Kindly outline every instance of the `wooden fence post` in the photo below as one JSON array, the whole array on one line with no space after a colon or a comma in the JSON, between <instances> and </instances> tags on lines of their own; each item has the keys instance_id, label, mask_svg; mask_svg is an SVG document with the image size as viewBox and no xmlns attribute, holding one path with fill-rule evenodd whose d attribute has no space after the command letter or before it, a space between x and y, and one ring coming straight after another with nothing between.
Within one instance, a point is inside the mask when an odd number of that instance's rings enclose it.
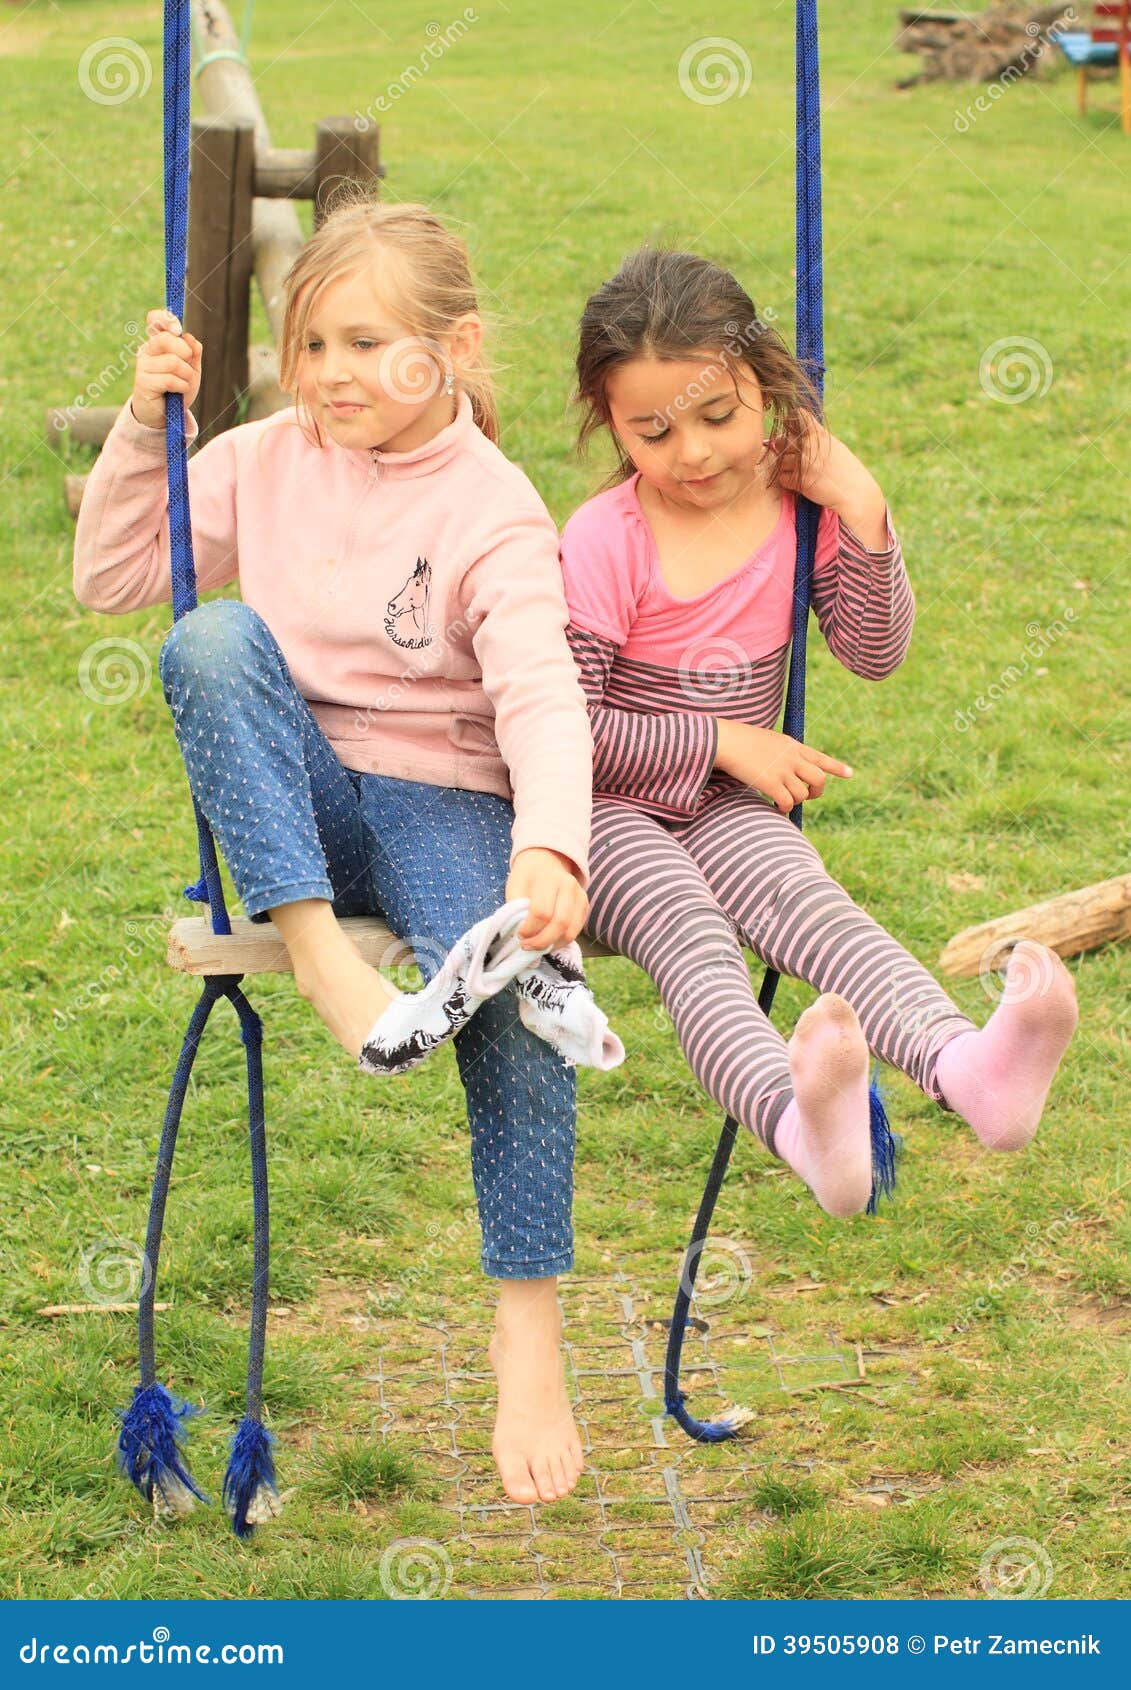
<instances>
[{"instance_id":1,"label":"wooden fence post","mask_svg":"<svg viewBox=\"0 0 1131 1690\"><path fill-rule=\"evenodd\" d=\"M239 421L239 403L247 387L250 286L253 268L252 233L252 195L255 159L255 131L250 121L204 118L192 120L188 252L185 328L205 345L201 390L193 409L199 424L201 444Z\"/></svg>"},{"instance_id":2,"label":"wooden fence post","mask_svg":"<svg viewBox=\"0 0 1131 1690\"><path fill-rule=\"evenodd\" d=\"M379 151L379 125L366 120L361 127L350 116L337 116L318 122L315 132L315 156L314 229L318 228L326 215L328 198L336 185L347 179L366 184L375 195L380 178Z\"/></svg>"}]
</instances>

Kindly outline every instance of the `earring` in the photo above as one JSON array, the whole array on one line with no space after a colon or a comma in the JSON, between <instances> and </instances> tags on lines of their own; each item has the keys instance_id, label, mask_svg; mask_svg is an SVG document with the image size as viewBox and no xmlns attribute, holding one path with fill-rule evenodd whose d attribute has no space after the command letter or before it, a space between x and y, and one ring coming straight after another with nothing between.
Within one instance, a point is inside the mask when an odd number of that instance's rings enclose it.
<instances>
[{"instance_id":1,"label":"earring","mask_svg":"<svg viewBox=\"0 0 1131 1690\"><path fill-rule=\"evenodd\" d=\"M450 368L446 374L445 378L444 391L447 396L452 396L454 392L454 373Z\"/></svg>"}]
</instances>

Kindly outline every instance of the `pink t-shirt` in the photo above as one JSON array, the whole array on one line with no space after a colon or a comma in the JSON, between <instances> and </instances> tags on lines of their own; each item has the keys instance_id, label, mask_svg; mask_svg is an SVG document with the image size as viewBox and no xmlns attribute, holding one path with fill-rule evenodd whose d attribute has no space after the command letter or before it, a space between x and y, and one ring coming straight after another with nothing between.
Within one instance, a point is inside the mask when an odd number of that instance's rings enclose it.
<instances>
[{"instance_id":1,"label":"pink t-shirt","mask_svg":"<svg viewBox=\"0 0 1131 1690\"><path fill-rule=\"evenodd\" d=\"M662 664L685 665L689 648L718 646L720 668L726 667L726 645L734 645L730 660L750 662L777 650L791 638L793 589L796 553L794 496L783 491L779 519L768 537L729 577L690 599L675 597L663 581L653 535L638 499L638 474L589 500L569 519L561 538L570 620L613 641L625 659ZM840 524L834 512L824 509L818 524L815 573L826 572L837 559Z\"/></svg>"},{"instance_id":2,"label":"pink t-shirt","mask_svg":"<svg viewBox=\"0 0 1131 1690\"><path fill-rule=\"evenodd\" d=\"M570 619L568 639L580 672L593 728L595 792L669 820L693 817L736 782L715 765L718 718L770 728L779 722L792 634L796 539L796 500L784 490L779 521L761 545L726 578L689 599L675 596L664 582L653 536L637 495L638 475L590 499L566 522L560 552ZM891 673L906 652L914 617L914 598L889 519L884 550L873 553L832 510L820 512L811 599L820 629L834 655L854 673L875 680Z\"/></svg>"}]
</instances>

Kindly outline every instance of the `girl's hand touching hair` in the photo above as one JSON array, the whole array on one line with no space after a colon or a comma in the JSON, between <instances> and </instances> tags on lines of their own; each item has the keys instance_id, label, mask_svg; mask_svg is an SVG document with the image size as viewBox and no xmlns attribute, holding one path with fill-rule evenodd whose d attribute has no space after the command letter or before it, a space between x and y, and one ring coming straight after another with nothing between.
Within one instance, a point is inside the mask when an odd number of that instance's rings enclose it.
<instances>
[{"instance_id":1,"label":"girl's hand touching hair","mask_svg":"<svg viewBox=\"0 0 1131 1690\"><path fill-rule=\"evenodd\" d=\"M529 897L531 908L517 934L527 949L542 950L566 944L578 936L584 925L589 911L588 899L579 881L575 867L569 858L549 848L531 847L520 851L515 857L505 889L506 902Z\"/></svg>"},{"instance_id":2,"label":"girl's hand touching hair","mask_svg":"<svg viewBox=\"0 0 1131 1690\"><path fill-rule=\"evenodd\" d=\"M194 336L183 334L176 318L163 308L147 312L148 341L138 349L131 406L135 419L143 425L152 428L163 428L165 423L165 393L181 392L186 408L195 401L201 382L202 345Z\"/></svg>"},{"instance_id":3,"label":"girl's hand touching hair","mask_svg":"<svg viewBox=\"0 0 1131 1690\"><path fill-rule=\"evenodd\" d=\"M800 453L789 446L783 436L769 442L779 458L779 485L785 490L809 498L815 505L833 510L853 530L866 547L878 552L888 547L886 498L874 477L845 444L837 438L811 413L804 413L804 444Z\"/></svg>"},{"instance_id":4,"label":"girl's hand touching hair","mask_svg":"<svg viewBox=\"0 0 1131 1690\"><path fill-rule=\"evenodd\" d=\"M820 797L824 791L828 774L850 779L853 771L848 765L775 730L764 729L728 719L717 719L718 741L715 764L740 781L764 794L781 813L788 815L797 803Z\"/></svg>"}]
</instances>

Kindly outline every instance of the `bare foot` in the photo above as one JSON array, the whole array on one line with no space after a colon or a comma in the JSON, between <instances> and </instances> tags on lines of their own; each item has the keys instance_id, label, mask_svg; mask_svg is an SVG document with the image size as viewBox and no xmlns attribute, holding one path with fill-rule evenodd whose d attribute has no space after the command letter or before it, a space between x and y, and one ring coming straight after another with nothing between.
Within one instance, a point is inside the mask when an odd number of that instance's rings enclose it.
<instances>
[{"instance_id":1,"label":"bare foot","mask_svg":"<svg viewBox=\"0 0 1131 1690\"><path fill-rule=\"evenodd\" d=\"M823 995L799 1017L788 1049L794 1095L775 1132L776 1153L800 1175L828 1214L843 1218L865 1209L873 1189L867 1045L855 1013L844 997L832 993Z\"/></svg>"},{"instance_id":2,"label":"bare foot","mask_svg":"<svg viewBox=\"0 0 1131 1690\"><path fill-rule=\"evenodd\" d=\"M519 1503L553 1502L567 1495L575 1486L584 1466L580 1441L566 1391L561 1351L561 1326L555 1278L526 1281L501 1280L495 1332L488 1353L498 1381L499 1395L492 1451L507 1496Z\"/></svg>"},{"instance_id":3,"label":"bare foot","mask_svg":"<svg viewBox=\"0 0 1131 1690\"><path fill-rule=\"evenodd\" d=\"M319 964L307 968L296 982L302 996L308 1000L343 1048L356 1060L376 1021L399 993L347 943L329 965Z\"/></svg>"}]
</instances>

